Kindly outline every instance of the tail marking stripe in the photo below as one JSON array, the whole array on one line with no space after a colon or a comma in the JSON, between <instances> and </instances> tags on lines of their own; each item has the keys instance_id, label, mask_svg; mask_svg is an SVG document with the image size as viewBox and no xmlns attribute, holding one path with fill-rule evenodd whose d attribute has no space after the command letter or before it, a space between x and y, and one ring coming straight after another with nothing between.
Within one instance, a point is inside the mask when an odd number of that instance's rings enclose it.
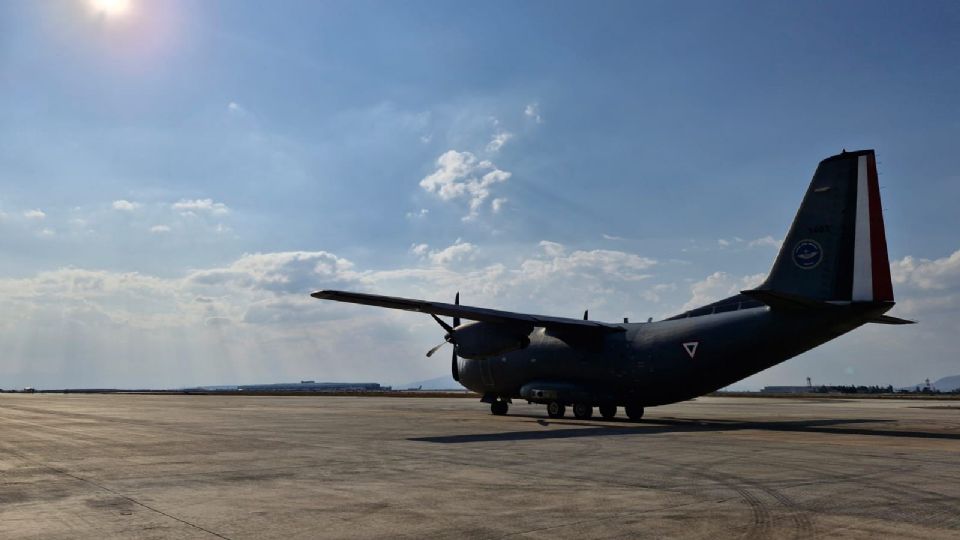
<instances>
[{"instance_id":1,"label":"tail marking stripe","mask_svg":"<svg viewBox=\"0 0 960 540\"><path fill-rule=\"evenodd\" d=\"M858 157L856 200L856 208L853 281L851 300L856 301L873 301L872 259L868 171L867 166L867 156L863 155Z\"/></svg>"},{"instance_id":2,"label":"tail marking stripe","mask_svg":"<svg viewBox=\"0 0 960 540\"><path fill-rule=\"evenodd\" d=\"M869 192L871 253L872 265L873 301L893 301L893 294L884 225L880 200L878 178L875 157L872 153L867 156L867 172Z\"/></svg>"}]
</instances>

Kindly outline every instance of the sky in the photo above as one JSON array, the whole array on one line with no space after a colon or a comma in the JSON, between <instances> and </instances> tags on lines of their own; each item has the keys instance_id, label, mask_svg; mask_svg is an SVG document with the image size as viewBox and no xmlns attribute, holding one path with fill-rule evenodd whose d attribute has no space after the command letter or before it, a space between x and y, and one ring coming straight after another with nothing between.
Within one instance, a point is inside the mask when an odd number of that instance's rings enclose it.
<instances>
[{"instance_id":1,"label":"sky","mask_svg":"<svg viewBox=\"0 0 960 540\"><path fill-rule=\"evenodd\" d=\"M876 148L897 306L890 314L921 321L910 327L868 326L743 381L736 388L783 384L909 384L960 373L955 337L960 331L960 172L960 5L954 2L409 2L54 0L1 0L0 5L0 388L161 387L303 380L370 381L399 385L446 374L446 355L423 356L444 334L426 315L315 301L308 292L329 287L450 302L458 290L465 304L528 312L612 321L660 319L752 286L768 272L818 161L845 149Z\"/></svg>"}]
</instances>

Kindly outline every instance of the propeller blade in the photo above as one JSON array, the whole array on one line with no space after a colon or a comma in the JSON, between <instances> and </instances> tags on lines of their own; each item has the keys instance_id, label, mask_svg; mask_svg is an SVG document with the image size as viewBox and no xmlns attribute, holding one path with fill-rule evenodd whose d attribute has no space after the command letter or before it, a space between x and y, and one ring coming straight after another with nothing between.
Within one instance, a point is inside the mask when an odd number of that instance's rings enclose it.
<instances>
[{"instance_id":1,"label":"propeller blade","mask_svg":"<svg viewBox=\"0 0 960 540\"><path fill-rule=\"evenodd\" d=\"M448 324L439 318L434 314L430 313L431 317L442 327L449 333L453 333L453 327L452 327Z\"/></svg>"},{"instance_id":2,"label":"propeller blade","mask_svg":"<svg viewBox=\"0 0 960 540\"><path fill-rule=\"evenodd\" d=\"M438 350L444 345L448 342L445 341L432 348L426 353L426 357L430 357Z\"/></svg>"},{"instance_id":3,"label":"propeller blade","mask_svg":"<svg viewBox=\"0 0 960 540\"><path fill-rule=\"evenodd\" d=\"M460 326L460 319L458 316L454 316L453 321L453 327L455 328L459 326ZM455 296L455 305L459 305L460 303L460 296L459 291L458 291Z\"/></svg>"},{"instance_id":4,"label":"propeller blade","mask_svg":"<svg viewBox=\"0 0 960 540\"><path fill-rule=\"evenodd\" d=\"M457 349L455 344L452 351L451 373L454 380L458 382L460 381L459 370L459 366L457 354Z\"/></svg>"}]
</instances>

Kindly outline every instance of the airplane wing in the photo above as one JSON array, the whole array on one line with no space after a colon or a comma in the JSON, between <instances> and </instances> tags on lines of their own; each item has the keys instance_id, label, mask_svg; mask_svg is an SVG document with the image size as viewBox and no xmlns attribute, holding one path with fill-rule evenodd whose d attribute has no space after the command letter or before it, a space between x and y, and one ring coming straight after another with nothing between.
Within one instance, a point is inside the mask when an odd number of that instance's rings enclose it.
<instances>
[{"instance_id":1,"label":"airplane wing","mask_svg":"<svg viewBox=\"0 0 960 540\"><path fill-rule=\"evenodd\" d=\"M404 310L500 324L520 324L562 331L589 331L601 333L622 332L626 329L619 325L585 320L517 313L470 306L353 292L328 290L323 290L310 294L314 298Z\"/></svg>"}]
</instances>

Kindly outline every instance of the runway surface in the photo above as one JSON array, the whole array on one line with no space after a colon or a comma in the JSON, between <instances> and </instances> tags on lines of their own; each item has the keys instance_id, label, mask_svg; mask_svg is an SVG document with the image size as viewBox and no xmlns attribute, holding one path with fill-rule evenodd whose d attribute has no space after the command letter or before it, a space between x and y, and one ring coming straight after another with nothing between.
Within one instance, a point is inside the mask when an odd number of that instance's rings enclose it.
<instances>
[{"instance_id":1,"label":"runway surface","mask_svg":"<svg viewBox=\"0 0 960 540\"><path fill-rule=\"evenodd\" d=\"M710 398L650 409L642 423L546 419L544 406L514 405L507 417L491 417L486 406L472 399L432 398L176 396L4 394L0 404L0 538L511 538L845 538L960 538L960 401Z\"/></svg>"}]
</instances>

